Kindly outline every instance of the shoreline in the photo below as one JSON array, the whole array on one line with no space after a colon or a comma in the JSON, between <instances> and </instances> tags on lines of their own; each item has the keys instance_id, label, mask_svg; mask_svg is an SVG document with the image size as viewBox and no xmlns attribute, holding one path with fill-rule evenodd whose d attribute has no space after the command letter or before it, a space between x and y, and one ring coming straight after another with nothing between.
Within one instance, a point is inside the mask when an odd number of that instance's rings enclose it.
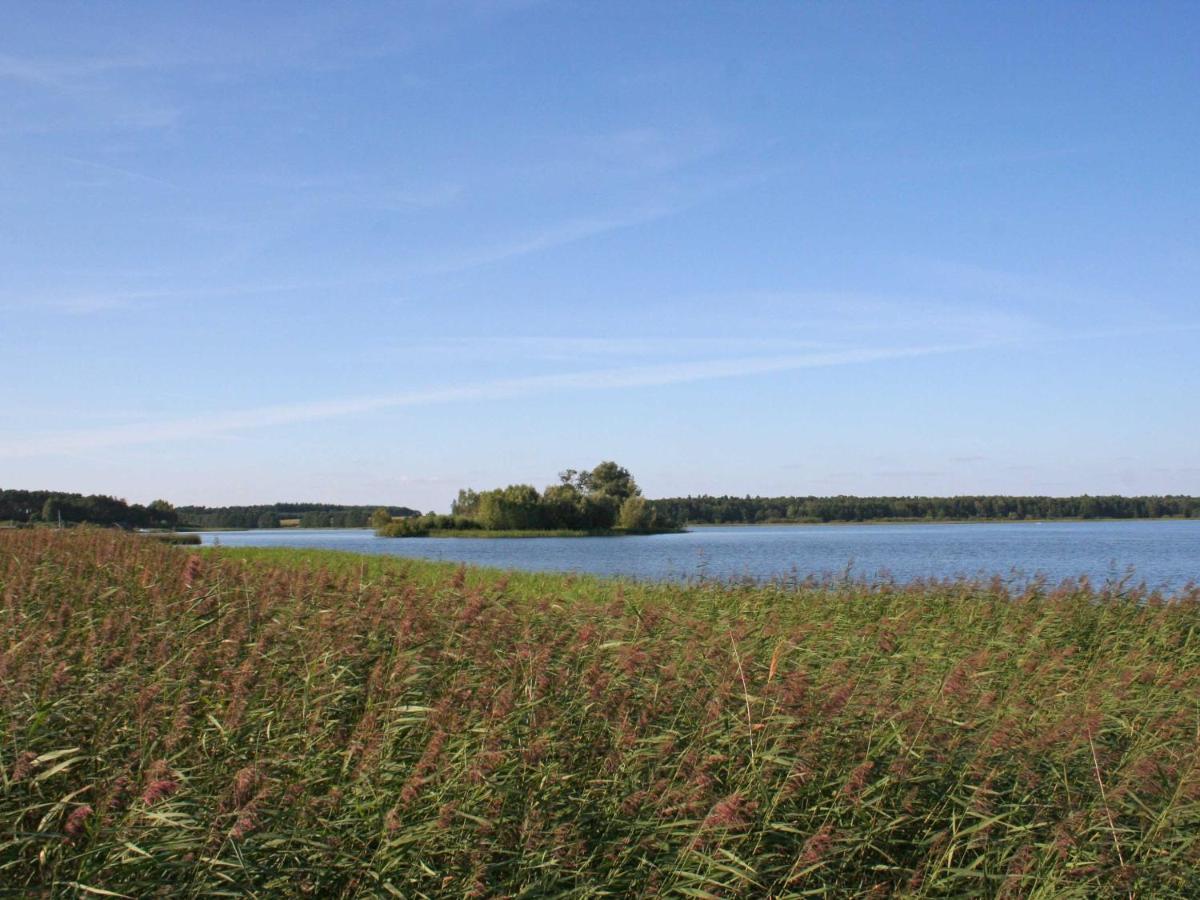
<instances>
[{"instance_id":1,"label":"shoreline","mask_svg":"<svg viewBox=\"0 0 1200 900\"><path fill-rule=\"evenodd\" d=\"M698 528L731 527L789 526L802 527L825 526L882 525L983 525L1008 524L1017 525L1114 522L1200 522L1200 518L1177 516L1161 516L1157 517L1103 517L1085 518L1073 517L1016 519L1002 518L938 519L910 518L894 518L851 520L810 521L792 520L773 520L758 522L688 522L685 527L689 529Z\"/></svg>"},{"instance_id":2,"label":"shoreline","mask_svg":"<svg viewBox=\"0 0 1200 900\"><path fill-rule=\"evenodd\" d=\"M686 529L682 528L654 529L643 531L629 531L618 529L580 530L569 529L555 530L538 530L438 529L431 529L422 533L389 535L377 533L377 536L390 539L429 538L507 539L560 538L584 538L593 537L612 538L685 533Z\"/></svg>"},{"instance_id":3,"label":"shoreline","mask_svg":"<svg viewBox=\"0 0 1200 900\"><path fill-rule=\"evenodd\" d=\"M378 572L397 565L423 577L436 577L462 570L469 577L486 581L502 578L522 586L578 590L613 590L619 586L648 596L673 597L692 591L727 590L764 598L785 593L814 593L834 597L848 589L886 595L896 592L936 593L941 590L990 593L999 590L1017 595L1032 589L1044 597L1065 589L1109 597L1137 594L1149 597L1156 594L1171 602L1189 593L1187 583L1165 587L1140 581L1129 584L1096 582L1086 572L1054 578L1035 573L1010 581L1002 572L959 573L940 578L913 577L896 579L886 574L834 570L800 573L782 572L770 577L748 580L735 574L724 577L700 574L668 578L564 569L521 568L500 563L463 561L451 558L383 554L325 547L240 546L203 546L195 551L203 555L291 565L355 566L365 572Z\"/></svg>"},{"instance_id":4,"label":"shoreline","mask_svg":"<svg viewBox=\"0 0 1200 900\"><path fill-rule=\"evenodd\" d=\"M815 521L777 520L758 522L689 522L677 529L652 530L648 532L564 531L539 530L512 532L500 532L471 529L431 531L421 537L555 537L626 536L678 534L697 529L720 528L746 528L770 526L804 527L878 525L990 525L1001 524L1024 525L1073 523L1136 522L1200 522L1200 518L1173 516L1154 517L1099 517L1086 519L1075 517L1014 519L1001 518L943 519L909 519L889 518L883 519ZM340 532L375 532L370 526L318 526L314 527L249 528L213 528L181 527L175 530L179 533L282 533L335 531ZM32 527L27 525L16 525L11 528Z\"/></svg>"}]
</instances>

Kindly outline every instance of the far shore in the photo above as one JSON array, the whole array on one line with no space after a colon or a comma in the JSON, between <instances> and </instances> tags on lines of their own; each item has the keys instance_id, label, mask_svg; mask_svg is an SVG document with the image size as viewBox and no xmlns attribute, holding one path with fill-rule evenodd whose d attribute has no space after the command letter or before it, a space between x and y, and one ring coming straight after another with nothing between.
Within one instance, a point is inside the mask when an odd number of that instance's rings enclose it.
<instances>
[{"instance_id":1,"label":"far shore","mask_svg":"<svg viewBox=\"0 0 1200 900\"><path fill-rule=\"evenodd\" d=\"M1158 516L1154 517L1056 517L1019 519L1001 518L937 519L915 518L889 518L854 520L770 520L759 522L719 522L687 523L686 528L780 526L796 526L801 527L820 526L885 525L960 525L983 524L1034 524L1112 522L1200 521L1200 519L1180 516Z\"/></svg>"},{"instance_id":2,"label":"far shore","mask_svg":"<svg viewBox=\"0 0 1200 900\"><path fill-rule=\"evenodd\" d=\"M658 534L681 533L695 529L735 527L786 526L802 527L823 526L886 525L929 525L1044 524L1098 522L1113 522L1200 521L1200 519L1177 516L1154 517L1100 517L1086 518L1074 517L1017 519L1003 518L941 519L909 518L891 518L856 520L803 521L793 520L773 520L758 522L697 522L687 523L679 529L639 532L634 534ZM429 531L425 536L434 537L508 538L549 537L628 536L630 533L619 531L570 531L548 530L518 531L497 531L466 529ZM212 533L258 531L267 532L345 531L374 531L368 526L288 526L273 528L254 528L182 526L175 530L181 533Z\"/></svg>"}]
</instances>

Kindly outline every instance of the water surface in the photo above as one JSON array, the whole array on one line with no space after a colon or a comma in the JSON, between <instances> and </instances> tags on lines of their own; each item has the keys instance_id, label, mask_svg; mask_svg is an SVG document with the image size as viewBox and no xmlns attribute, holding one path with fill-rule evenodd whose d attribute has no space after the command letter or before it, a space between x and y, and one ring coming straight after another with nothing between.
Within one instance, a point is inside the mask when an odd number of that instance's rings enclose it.
<instances>
[{"instance_id":1,"label":"water surface","mask_svg":"<svg viewBox=\"0 0 1200 900\"><path fill-rule=\"evenodd\" d=\"M316 548L454 561L499 568L548 571L568 571L659 580L697 578L769 580L779 578L850 574L861 577L890 577L904 582L915 578L998 575L1019 582L1039 574L1054 582L1085 575L1098 584L1131 576L1132 582L1173 591L1200 577L1200 520L1128 520L1124 521L937 524L703 526L682 534L622 537L490 539L466 538L379 538L366 529L284 529L202 533L205 545Z\"/></svg>"}]
</instances>

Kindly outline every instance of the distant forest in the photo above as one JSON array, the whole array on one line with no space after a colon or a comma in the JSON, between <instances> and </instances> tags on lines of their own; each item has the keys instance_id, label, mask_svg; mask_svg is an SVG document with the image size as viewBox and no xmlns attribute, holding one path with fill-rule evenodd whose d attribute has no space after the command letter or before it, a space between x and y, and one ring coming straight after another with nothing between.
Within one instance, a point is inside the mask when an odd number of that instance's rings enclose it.
<instances>
[{"instance_id":1,"label":"distant forest","mask_svg":"<svg viewBox=\"0 0 1200 900\"><path fill-rule=\"evenodd\" d=\"M764 497L704 496L645 500L642 515L647 521L698 524L855 522L881 520L964 520L1200 518L1200 496L1083 496L1073 497L1019 496L901 497ZM0 523L88 523L134 528L278 528L288 524L303 527L370 527L373 515L382 509L395 518L419 516L420 511L402 506L351 506L311 503L283 503L227 507L175 506L161 499L145 506L104 495L84 495L53 490L0 490ZM568 480L552 487L544 498L523 486L487 493L461 492L454 505L456 515L477 515L491 527L534 527L532 518L517 516L537 498L537 527L597 528L601 510L605 513L604 523L611 526L621 502L606 503L607 495L621 492L582 489ZM614 466L618 474L628 478L628 473Z\"/></svg>"},{"instance_id":2,"label":"distant forest","mask_svg":"<svg viewBox=\"0 0 1200 900\"><path fill-rule=\"evenodd\" d=\"M351 506L311 503L278 503L263 505L219 507L183 506L177 508L181 525L199 528L223 528L250 529L282 527L281 522L297 520L299 527L366 527L370 525L373 512L382 508L395 517L419 516L421 511L401 506Z\"/></svg>"},{"instance_id":3,"label":"distant forest","mask_svg":"<svg viewBox=\"0 0 1200 900\"><path fill-rule=\"evenodd\" d=\"M877 520L955 520L1076 518L1080 519L1113 518L1119 519L1175 517L1200 519L1200 497L1178 496L1084 496L1073 497L1015 496L901 497L765 497L704 496L650 500L649 505L662 516L672 521L697 524L786 522L851 522Z\"/></svg>"},{"instance_id":4,"label":"distant forest","mask_svg":"<svg viewBox=\"0 0 1200 900\"><path fill-rule=\"evenodd\" d=\"M311 503L281 503L265 505L222 507L185 506L176 508L164 500L156 500L147 507L104 495L86 495L56 491L0 489L0 522L24 524L47 523L79 524L85 523L133 528L229 528L248 529L281 527L284 520L305 527L367 527L378 506L351 506ZM402 517L420 515L420 511L401 506L384 507L392 516Z\"/></svg>"},{"instance_id":5,"label":"distant forest","mask_svg":"<svg viewBox=\"0 0 1200 900\"><path fill-rule=\"evenodd\" d=\"M167 501L157 500L148 506L133 504L107 495L90 495L40 490L11 490L0 490L0 522L33 523L37 522L75 524L83 522L132 528L167 528L177 526L178 520L176 511Z\"/></svg>"}]
</instances>

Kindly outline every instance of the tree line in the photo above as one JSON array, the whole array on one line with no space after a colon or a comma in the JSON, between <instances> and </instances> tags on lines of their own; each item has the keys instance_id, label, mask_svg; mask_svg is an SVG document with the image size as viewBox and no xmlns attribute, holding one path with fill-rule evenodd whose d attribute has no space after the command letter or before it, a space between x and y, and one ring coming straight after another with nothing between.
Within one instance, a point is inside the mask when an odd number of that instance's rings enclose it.
<instances>
[{"instance_id":1,"label":"tree line","mask_svg":"<svg viewBox=\"0 0 1200 900\"><path fill-rule=\"evenodd\" d=\"M49 523L110 525L131 528L230 528L241 529L280 528L285 521L304 527L367 527L372 524L372 517L379 509L394 517L420 516L420 511L403 506L354 506L312 503L283 503L220 507L188 506L175 507L165 500L157 500L146 506L105 495L86 495L59 491L0 489L0 522L27 524Z\"/></svg>"},{"instance_id":2,"label":"tree line","mask_svg":"<svg viewBox=\"0 0 1200 900\"><path fill-rule=\"evenodd\" d=\"M124 500L105 495L88 495L57 491L0 489L0 521L23 524L48 523L78 524L87 523L134 528L171 528L179 524L178 512L165 500L157 500L146 506L128 503Z\"/></svg>"},{"instance_id":3,"label":"tree line","mask_svg":"<svg viewBox=\"0 0 1200 900\"><path fill-rule=\"evenodd\" d=\"M177 509L182 525L204 529L223 528L242 529L279 528L284 521L295 522L300 527L327 528L350 527L369 527L372 523L372 516L381 508L394 517L420 516L420 511L402 506L348 506L344 505L294 502L256 505L219 507L182 506Z\"/></svg>"},{"instance_id":4,"label":"tree line","mask_svg":"<svg viewBox=\"0 0 1200 900\"><path fill-rule=\"evenodd\" d=\"M589 470L569 469L541 492L529 484L518 484L486 491L460 490L449 516L421 516L420 511L402 506L353 506L311 503L283 503L222 507L174 506L162 499L144 506L110 496L39 490L0 490L0 522L110 525L131 528L279 528L284 521L304 527L388 527L407 534L452 529L601 531L617 528L632 531L655 530L685 524L746 524L770 522L853 522L878 520L1099 519L1200 518L1200 497L1177 495L1127 497L1118 495L1069 497L980 495L945 497L771 497L701 496L647 500L628 470L608 460Z\"/></svg>"},{"instance_id":5,"label":"tree line","mask_svg":"<svg viewBox=\"0 0 1200 900\"><path fill-rule=\"evenodd\" d=\"M673 521L701 524L785 522L849 522L879 520L971 520L1000 519L1013 520L1067 518L1071 519L1200 518L1200 497L1176 495L1127 497L1118 495L1061 497L1034 496L874 497L841 496L827 497L746 497L704 495L652 500L647 503L654 511Z\"/></svg>"}]
</instances>

